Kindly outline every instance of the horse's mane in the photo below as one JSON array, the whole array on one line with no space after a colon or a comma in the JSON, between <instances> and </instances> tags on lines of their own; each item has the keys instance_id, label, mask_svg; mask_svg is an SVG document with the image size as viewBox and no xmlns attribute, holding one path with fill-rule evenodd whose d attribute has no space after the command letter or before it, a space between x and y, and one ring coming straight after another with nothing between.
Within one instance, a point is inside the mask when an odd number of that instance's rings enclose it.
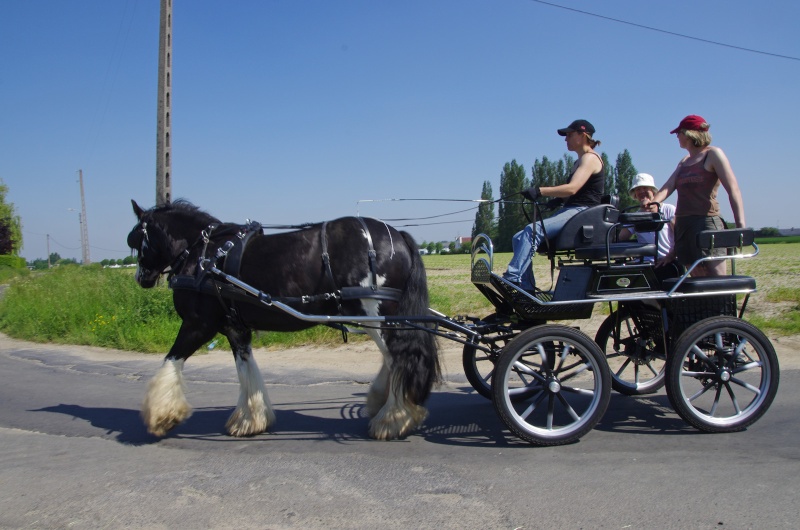
<instances>
[{"instance_id":1,"label":"horse's mane","mask_svg":"<svg viewBox=\"0 0 800 530\"><path fill-rule=\"evenodd\" d=\"M157 206L152 209L152 213L174 213L184 217L197 218L203 218L204 222L211 223L220 223L220 220L192 203L185 199L178 199L162 206Z\"/></svg>"}]
</instances>

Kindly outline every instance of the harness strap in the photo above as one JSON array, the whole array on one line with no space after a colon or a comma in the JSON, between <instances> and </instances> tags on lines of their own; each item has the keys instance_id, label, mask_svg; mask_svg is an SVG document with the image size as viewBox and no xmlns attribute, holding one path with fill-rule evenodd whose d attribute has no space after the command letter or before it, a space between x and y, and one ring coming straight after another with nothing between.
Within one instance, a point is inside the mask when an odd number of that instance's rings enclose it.
<instances>
[{"instance_id":1,"label":"harness strap","mask_svg":"<svg viewBox=\"0 0 800 530\"><path fill-rule=\"evenodd\" d=\"M373 291L378 291L377 279L377 275L376 252L374 248L372 238L369 229L361 216L357 217L363 228L367 240L369 264L371 275L371 287Z\"/></svg>"}]
</instances>

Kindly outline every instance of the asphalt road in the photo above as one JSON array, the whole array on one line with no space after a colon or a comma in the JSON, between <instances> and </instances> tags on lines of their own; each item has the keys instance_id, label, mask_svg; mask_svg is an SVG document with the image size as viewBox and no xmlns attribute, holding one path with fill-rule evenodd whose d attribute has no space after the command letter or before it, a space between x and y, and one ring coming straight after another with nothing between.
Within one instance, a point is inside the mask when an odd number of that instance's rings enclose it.
<instances>
[{"instance_id":1,"label":"asphalt road","mask_svg":"<svg viewBox=\"0 0 800 530\"><path fill-rule=\"evenodd\" d=\"M237 440L222 433L239 393L232 360L187 362L186 375L194 414L164 440L147 435L138 413L146 381L160 364L160 357L109 353L5 341L0 346L0 528L10 528L580 528L797 528L800 520L800 439L798 413L800 370L783 368L778 396L767 414L746 432L717 435L702 434L685 424L671 409L664 393L638 398L613 395L610 409L597 428L575 444L551 448L529 447L506 432L489 402L471 391L462 374L452 373L427 403L430 413L422 430L404 440L383 443L368 439L363 403L367 387L362 376L348 378L341 373L304 367L271 375L267 362L259 358L277 414L277 424L269 434Z\"/></svg>"}]
</instances>

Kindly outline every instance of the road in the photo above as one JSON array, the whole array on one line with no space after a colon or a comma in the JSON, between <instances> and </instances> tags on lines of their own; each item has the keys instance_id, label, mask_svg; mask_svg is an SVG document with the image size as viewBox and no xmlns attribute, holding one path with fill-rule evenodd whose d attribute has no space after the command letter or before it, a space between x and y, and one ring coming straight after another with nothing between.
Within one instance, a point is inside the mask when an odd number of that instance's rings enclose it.
<instances>
[{"instance_id":1,"label":"road","mask_svg":"<svg viewBox=\"0 0 800 530\"><path fill-rule=\"evenodd\" d=\"M278 417L272 433L239 440L223 434L224 424L239 396L233 361L221 351L190 360L186 367L189 398L195 413L164 440L147 435L138 413L146 381L160 364L160 357L86 348L29 344L0 336L0 528L438 528L796 528L800 517L800 437L798 417L800 374L795 354L782 368L779 394L768 413L746 432L718 435L702 434L686 425L671 409L664 393L638 398L613 395L610 409L597 428L575 444L551 448L530 447L505 432L490 403L473 392L453 361L447 363L447 382L428 400L429 416L421 430L404 440L383 443L368 439L363 404L371 365L350 372L304 363L270 365L271 353L257 354Z\"/></svg>"}]
</instances>

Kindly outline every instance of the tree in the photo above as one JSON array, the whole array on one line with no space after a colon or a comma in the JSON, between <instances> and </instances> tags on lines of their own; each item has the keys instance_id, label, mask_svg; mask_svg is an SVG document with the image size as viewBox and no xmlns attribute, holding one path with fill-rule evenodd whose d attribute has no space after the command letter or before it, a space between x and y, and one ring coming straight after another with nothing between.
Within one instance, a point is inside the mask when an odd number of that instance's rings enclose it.
<instances>
[{"instance_id":1,"label":"tree","mask_svg":"<svg viewBox=\"0 0 800 530\"><path fill-rule=\"evenodd\" d=\"M8 192L8 188L2 180L0 180L0 254L5 254L18 255L19 251L22 246L22 226L20 217L16 213L13 203L6 203L6 197Z\"/></svg>"},{"instance_id":2,"label":"tree","mask_svg":"<svg viewBox=\"0 0 800 530\"><path fill-rule=\"evenodd\" d=\"M507 252L512 250L511 244L513 235L523 227L528 222L525 216L522 198L517 194L528 186L523 166L517 164L516 159L511 162L505 164L501 173L500 188L501 201L499 205L499 212L497 230L497 239L495 243L495 249L499 252Z\"/></svg>"},{"instance_id":3,"label":"tree","mask_svg":"<svg viewBox=\"0 0 800 530\"><path fill-rule=\"evenodd\" d=\"M495 240L496 230L496 226L494 210L494 202L492 188L489 181L484 181L481 195L481 199L489 202L481 202L478 208L472 230L472 238L474 238L479 234L483 233L488 235L491 239Z\"/></svg>"},{"instance_id":4,"label":"tree","mask_svg":"<svg viewBox=\"0 0 800 530\"><path fill-rule=\"evenodd\" d=\"M638 202L629 196L629 190L637 171L633 164L631 155L626 148L622 153L618 154L616 161L615 171L616 175L616 182L615 193L620 197L620 210L638 205Z\"/></svg>"},{"instance_id":5,"label":"tree","mask_svg":"<svg viewBox=\"0 0 800 530\"><path fill-rule=\"evenodd\" d=\"M605 175L604 184L604 194L612 195L616 194L615 187L615 171L606 153L602 151L601 158Z\"/></svg>"}]
</instances>

